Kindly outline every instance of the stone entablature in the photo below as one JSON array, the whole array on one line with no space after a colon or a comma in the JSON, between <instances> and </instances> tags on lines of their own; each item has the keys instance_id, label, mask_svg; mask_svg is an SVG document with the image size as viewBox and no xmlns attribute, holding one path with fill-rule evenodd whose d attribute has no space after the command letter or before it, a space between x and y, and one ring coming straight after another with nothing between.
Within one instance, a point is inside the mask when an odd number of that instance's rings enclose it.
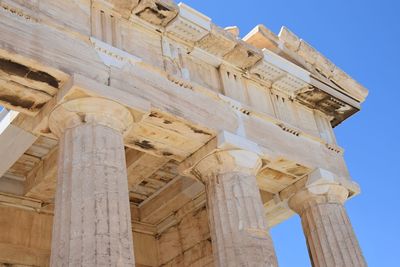
<instances>
[{"instance_id":1,"label":"stone entablature","mask_svg":"<svg viewBox=\"0 0 400 267\"><path fill-rule=\"evenodd\" d=\"M183 4L175 5L171 3L162 1L142 1L136 4L131 3L129 8L133 10L129 20L125 19L121 7L121 1L95 1L89 10L83 4L75 7L71 4L64 4L91 13L91 19L89 25L82 22L80 26L83 30L78 32L85 33L87 26L90 26L91 35L115 47L126 51L125 58L132 54L153 66L164 68L169 73L190 82L199 83L211 89L216 90L245 104L246 100L242 97L247 94L249 80L255 80L258 85L258 90L268 91L270 87L283 93L287 101L294 100L311 108L319 109L332 119L335 125L358 110L359 104L366 97L366 90L359 86L343 73L332 65L326 66L322 65L330 62L316 52L311 56L320 59L308 64L303 53L288 53L294 49L288 40L292 40L293 35L287 29L283 28L278 38L271 34L266 37L258 27L242 40L213 24L209 18ZM241 84L234 85L239 92L231 95L225 83L222 88L215 84L204 84L203 80L208 76L195 77L196 65L209 72L218 72L216 68L225 65L238 73L232 75L239 78ZM145 43L152 43L153 38L162 39L162 48L154 54L160 57L156 59L153 54L154 43L147 47L142 47L141 53L131 49L136 45L131 42L142 43L134 39L130 39L128 29L141 32ZM14 7L15 3L4 3L4 10L15 10L17 14L26 14L22 17L42 16L46 13L29 14L29 9L24 13L24 6ZM277 40L277 47L282 50L277 51L266 45L259 46L261 42ZM332 69L332 74L323 74L327 77L318 76L316 81L316 70ZM192 33L194 37L189 40L183 39L179 31L185 32L185 39ZM223 72L210 79L222 80ZM337 83L344 84L343 88L335 86L330 79ZM163 18L163 22L155 22L154 17ZM114 49L110 47L106 53L112 55ZM284 56L296 64L285 62ZM162 58L166 61L171 61L172 66L167 62L161 63ZM42 99L39 105L48 99ZM60 82L66 78L61 76ZM254 43L254 37L259 41ZM305 46L303 41L297 41ZM36 112L30 107L30 112ZM263 111L259 106L255 108ZM263 52L258 48L264 48ZM259 77L263 81L257 81Z\"/></svg>"}]
</instances>

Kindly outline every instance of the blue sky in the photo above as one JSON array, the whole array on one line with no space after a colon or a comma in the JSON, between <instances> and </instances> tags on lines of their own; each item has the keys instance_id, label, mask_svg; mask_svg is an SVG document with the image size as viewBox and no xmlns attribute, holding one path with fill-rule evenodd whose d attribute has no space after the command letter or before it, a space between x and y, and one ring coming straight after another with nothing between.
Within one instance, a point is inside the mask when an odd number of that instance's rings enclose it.
<instances>
[{"instance_id":1,"label":"blue sky","mask_svg":"<svg viewBox=\"0 0 400 267\"><path fill-rule=\"evenodd\" d=\"M352 177L361 185L362 193L348 202L346 207L369 266L399 266L400 213L399 204L400 177L399 173L400 159L400 121L398 109L400 97L399 79L400 75L400 1L378 0L338 0L332 1L310 0L248 0L244 1L186 0L184 2L212 18L214 23L224 27L236 25L240 28L242 37L257 24L263 24L277 33L283 24L307 41L371 91L360 112L335 129L339 145L345 148L345 155ZM293 267L310 266L306 247L299 218L295 217L271 230L281 267Z\"/></svg>"}]
</instances>

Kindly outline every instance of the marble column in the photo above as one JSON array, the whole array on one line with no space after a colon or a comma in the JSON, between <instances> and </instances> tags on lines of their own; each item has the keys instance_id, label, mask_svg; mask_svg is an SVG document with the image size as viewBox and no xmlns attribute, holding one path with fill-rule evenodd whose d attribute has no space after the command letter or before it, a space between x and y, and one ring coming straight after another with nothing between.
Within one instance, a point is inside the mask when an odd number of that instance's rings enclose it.
<instances>
[{"instance_id":1,"label":"marble column","mask_svg":"<svg viewBox=\"0 0 400 267\"><path fill-rule=\"evenodd\" d=\"M261 166L261 161L256 153L241 150L230 150L226 151L215 152L202 159L195 167L195 171L206 186L207 202L214 257L214 262L215 266L227 266L231 267L240 266L277 266L277 261L272 241L268 229L264 209L256 180L256 174Z\"/></svg>"},{"instance_id":2,"label":"marble column","mask_svg":"<svg viewBox=\"0 0 400 267\"><path fill-rule=\"evenodd\" d=\"M312 266L319 267L356 267L367 266L343 203L348 198L348 190L344 187L338 184L324 184L301 189L290 198L288 203L291 209L300 215Z\"/></svg>"},{"instance_id":3,"label":"marble column","mask_svg":"<svg viewBox=\"0 0 400 267\"><path fill-rule=\"evenodd\" d=\"M115 102L99 98L82 98L70 101L57 106L50 116L49 122L52 132L59 136L59 146L58 177L55 204L55 212L53 228L51 259L51 266L135 266L134 259L128 189L123 138L123 132L131 126L133 121L131 113L126 108Z\"/></svg>"}]
</instances>

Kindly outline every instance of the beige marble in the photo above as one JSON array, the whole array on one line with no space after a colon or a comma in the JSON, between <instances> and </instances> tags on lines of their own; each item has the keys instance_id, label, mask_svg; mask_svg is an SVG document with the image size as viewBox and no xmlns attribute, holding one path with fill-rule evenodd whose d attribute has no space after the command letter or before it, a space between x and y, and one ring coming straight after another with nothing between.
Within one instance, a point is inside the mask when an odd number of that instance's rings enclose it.
<instances>
[{"instance_id":1,"label":"beige marble","mask_svg":"<svg viewBox=\"0 0 400 267\"><path fill-rule=\"evenodd\" d=\"M303 189L296 193L289 201L289 206L300 215L304 233L306 239L312 265L316 267L334 267L344 266L349 267L353 266L356 267L367 266L343 203L348 198L348 191L345 187L335 184L325 184Z\"/></svg>"},{"instance_id":2,"label":"beige marble","mask_svg":"<svg viewBox=\"0 0 400 267\"><path fill-rule=\"evenodd\" d=\"M55 110L52 119L58 123L61 119L66 127L60 128L60 144L58 178L55 205L55 213L52 242L51 266L134 266L134 259L126 167L122 131L108 126L126 122L117 122L111 111L120 109L117 103L94 98L77 100L87 109L78 108L77 103L67 103ZM101 113L96 113L87 108L91 105L95 106L101 104L108 110ZM82 118L80 122L71 118L78 114L73 112L72 106L77 110ZM62 117L62 110L68 110L69 116Z\"/></svg>"},{"instance_id":3,"label":"beige marble","mask_svg":"<svg viewBox=\"0 0 400 267\"><path fill-rule=\"evenodd\" d=\"M217 152L212 154L201 160L195 168L200 175L202 180L206 186L207 202L215 265L232 267L237 266L277 266L277 261L272 241L268 230L262 202L257 184L255 175L261 165L261 161L255 153L249 152L242 150L229 150L231 151Z\"/></svg>"}]
</instances>

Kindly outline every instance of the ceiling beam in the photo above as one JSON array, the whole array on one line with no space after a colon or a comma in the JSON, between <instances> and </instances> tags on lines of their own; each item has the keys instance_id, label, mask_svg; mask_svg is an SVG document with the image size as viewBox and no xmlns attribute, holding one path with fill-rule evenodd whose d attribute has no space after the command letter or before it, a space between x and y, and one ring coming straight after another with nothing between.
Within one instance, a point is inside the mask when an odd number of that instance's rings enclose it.
<instances>
[{"instance_id":1,"label":"ceiling beam","mask_svg":"<svg viewBox=\"0 0 400 267\"><path fill-rule=\"evenodd\" d=\"M25 183L25 196L39 199L48 202L53 202L56 186L58 149L53 149L49 154L45 156L37 166L27 175ZM126 157L128 178L128 182L130 190L134 189L138 185L145 179L152 175L168 161L168 159L156 157L133 149L127 149L126 153Z\"/></svg>"},{"instance_id":2,"label":"ceiling beam","mask_svg":"<svg viewBox=\"0 0 400 267\"><path fill-rule=\"evenodd\" d=\"M159 157L130 148L127 148L126 153L126 160L128 180L128 185L130 190L132 190L144 180L150 177L157 171L167 163L169 159L165 157Z\"/></svg>"},{"instance_id":3,"label":"ceiling beam","mask_svg":"<svg viewBox=\"0 0 400 267\"><path fill-rule=\"evenodd\" d=\"M26 178L25 185L25 196L43 200L43 201L52 203L54 199L56 187L57 168L58 156L58 148L55 148L42 159L29 173Z\"/></svg>"},{"instance_id":4,"label":"ceiling beam","mask_svg":"<svg viewBox=\"0 0 400 267\"><path fill-rule=\"evenodd\" d=\"M7 171L24 153L35 141L37 137L30 133L10 123L17 112L9 111L2 119L0 122L0 177L4 175Z\"/></svg>"},{"instance_id":5,"label":"ceiling beam","mask_svg":"<svg viewBox=\"0 0 400 267\"><path fill-rule=\"evenodd\" d=\"M204 187L202 183L194 179L186 177L178 176L169 183L157 194L143 202L139 207L140 209L140 221L153 224L157 224L176 211L193 199L203 191L204 191Z\"/></svg>"}]
</instances>

